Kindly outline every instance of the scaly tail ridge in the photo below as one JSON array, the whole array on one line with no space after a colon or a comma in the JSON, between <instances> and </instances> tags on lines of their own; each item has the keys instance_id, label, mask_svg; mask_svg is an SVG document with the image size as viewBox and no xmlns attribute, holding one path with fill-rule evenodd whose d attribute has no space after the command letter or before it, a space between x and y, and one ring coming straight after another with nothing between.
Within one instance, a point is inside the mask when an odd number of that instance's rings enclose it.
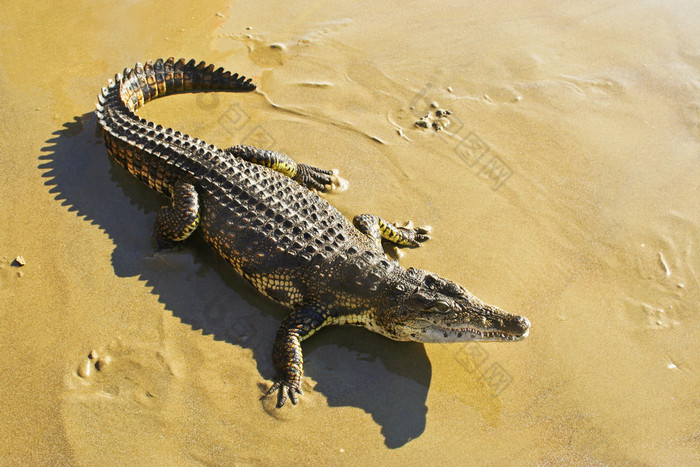
<instances>
[{"instance_id":1,"label":"scaly tail ridge","mask_svg":"<svg viewBox=\"0 0 700 467\"><path fill-rule=\"evenodd\" d=\"M194 59L187 62L182 58L176 61L171 57L166 60L159 59L154 62L149 61L144 64L137 63L133 69L125 69L122 75L117 75L114 80L120 84L120 100L133 112L154 98L174 93L204 90L224 90L242 92L253 91L255 87L250 80L237 74L226 71L221 67L215 70L213 64L208 65L202 60L198 65Z\"/></svg>"},{"instance_id":2,"label":"scaly tail ridge","mask_svg":"<svg viewBox=\"0 0 700 467\"><path fill-rule=\"evenodd\" d=\"M124 69L123 73L117 73L98 97L97 109L98 117L103 117L105 104L115 104L110 97L117 89L120 102L132 113L148 102L156 98L171 94L185 92L193 92L205 90L221 90L237 92L249 92L256 88L251 80L230 71L225 71L223 67L215 69L213 64L208 65L203 61L198 63L193 59L187 61L183 58L176 61L172 56L166 60L158 59L154 62L149 60L144 64L136 63L133 69L129 68Z\"/></svg>"}]
</instances>

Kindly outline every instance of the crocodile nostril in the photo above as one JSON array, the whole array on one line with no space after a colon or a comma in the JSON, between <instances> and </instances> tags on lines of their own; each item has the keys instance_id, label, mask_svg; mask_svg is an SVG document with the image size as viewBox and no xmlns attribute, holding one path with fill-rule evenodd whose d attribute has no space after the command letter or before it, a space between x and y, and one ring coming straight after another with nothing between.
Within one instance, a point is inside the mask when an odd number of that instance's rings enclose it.
<instances>
[{"instance_id":1,"label":"crocodile nostril","mask_svg":"<svg viewBox=\"0 0 700 467\"><path fill-rule=\"evenodd\" d=\"M530 321L525 317L524 316L520 316L518 320L518 324L519 326L522 330L524 332L528 331L531 325Z\"/></svg>"},{"instance_id":2,"label":"crocodile nostril","mask_svg":"<svg viewBox=\"0 0 700 467\"><path fill-rule=\"evenodd\" d=\"M523 316L513 315L511 319L509 319L504 323L506 328L510 332L518 335L522 335L528 332L530 327L530 323L528 319Z\"/></svg>"}]
</instances>

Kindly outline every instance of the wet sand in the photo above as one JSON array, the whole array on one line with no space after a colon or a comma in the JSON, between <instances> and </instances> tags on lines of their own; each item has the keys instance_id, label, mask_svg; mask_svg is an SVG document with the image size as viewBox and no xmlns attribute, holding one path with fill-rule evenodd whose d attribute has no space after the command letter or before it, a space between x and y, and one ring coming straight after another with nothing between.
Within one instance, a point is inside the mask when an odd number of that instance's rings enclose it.
<instances>
[{"instance_id":1,"label":"wet sand","mask_svg":"<svg viewBox=\"0 0 700 467\"><path fill-rule=\"evenodd\" d=\"M700 31L700 7L692 2L530 2L485 6L445 2L397 6L269 2L255 7L219 1L206 6L172 7L170 3L55 5L33 2L4 6L0 42L0 370L2 376L0 458L4 464L373 464L498 464L552 465L647 464L686 465L700 462L700 278ZM206 60L253 78L260 91L246 95L221 93L173 96L149 104L140 115L225 147L242 142L285 152L308 164L338 168L351 187L326 198L350 217L363 211L433 226L433 240L402 258L402 264L425 268L460 282L482 299L532 320L531 336L518 343L426 345L393 342L364 330L346 327L328 328L305 343L305 394L298 406L274 410L272 400L259 400L274 375L270 355L276 329L285 312L246 287L197 235L179 252L154 256L150 232L162 200L109 161L102 139L95 133L94 103L99 89L115 72L136 62L171 55ZM451 112L437 129L416 127L415 122L441 108Z\"/></svg>"}]
</instances>

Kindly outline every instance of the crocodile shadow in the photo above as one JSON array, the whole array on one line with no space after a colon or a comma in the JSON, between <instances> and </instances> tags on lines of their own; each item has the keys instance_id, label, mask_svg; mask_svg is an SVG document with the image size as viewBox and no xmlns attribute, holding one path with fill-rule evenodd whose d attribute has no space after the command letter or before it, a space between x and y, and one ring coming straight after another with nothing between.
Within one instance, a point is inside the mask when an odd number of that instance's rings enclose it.
<instances>
[{"instance_id":1,"label":"crocodile shadow","mask_svg":"<svg viewBox=\"0 0 700 467\"><path fill-rule=\"evenodd\" d=\"M101 138L95 131L95 114L91 112L67 122L47 140L40 157L39 168L51 193L69 210L100 228L114 241L115 247L111 259L115 274L120 277L140 277L171 313L184 323L217 339L252 350L260 374L270 381L274 375L271 352L276 330L287 311L260 295L248 284L236 276L232 269L196 232L181 251L155 255L151 237L157 211L166 199L143 185L111 160ZM394 342L365 330L344 326L325 330L304 343L305 374L319 382L314 390L324 395L330 406L353 406L368 412L380 426L388 448L399 448L424 433L427 412L426 399L431 377L431 366L422 344ZM303 410L303 403L295 410Z\"/></svg>"}]
</instances>

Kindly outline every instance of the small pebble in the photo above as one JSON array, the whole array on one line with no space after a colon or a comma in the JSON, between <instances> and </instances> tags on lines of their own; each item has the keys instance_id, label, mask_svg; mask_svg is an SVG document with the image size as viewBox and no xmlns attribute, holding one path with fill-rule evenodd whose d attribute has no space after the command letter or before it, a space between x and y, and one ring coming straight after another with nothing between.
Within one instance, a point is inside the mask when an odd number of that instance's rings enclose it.
<instances>
[{"instance_id":1,"label":"small pebble","mask_svg":"<svg viewBox=\"0 0 700 467\"><path fill-rule=\"evenodd\" d=\"M428 128L429 124L428 119L425 117L423 117L415 122L415 126L424 128Z\"/></svg>"},{"instance_id":2,"label":"small pebble","mask_svg":"<svg viewBox=\"0 0 700 467\"><path fill-rule=\"evenodd\" d=\"M449 122L450 121L445 118L440 118L434 121L433 120L432 126L433 128L436 132L441 131L445 129L449 126Z\"/></svg>"},{"instance_id":3,"label":"small pebble","mask_svg":"<svg viewBox=\"0 0 700 467\"><path fill-rule=\"evenodd\" d=\"M97 359L98 357L97 351L93 349L90 353L88 357L89 358L93 360Z\"/></svg>"},{"instance_id":4,"label":"small pebble","mask_svg":"<svg viewBox=\"0 0 700 467\"><path fill-rule=\"evenodd\" d=\"M91 371L92 367L90 360L85 360L79 367L77 371L79 376L82 378L86 378L90 376Z\"/></svg>"},{"instance_id":5,"label":"small pebble","mask_svg":"<svg viewBox=\"0 0 700 467\"><path fill-rule=\"evenodd\" d=\"M98 371L103 371L111 362L111 357L109 356L104 356L96 361L95 366Z\"/></svg>"},{"instance_id":6,"label":"small pebble","mask_svg":"<svg viewBox=\"0 0 700 467\"><path fill-rule=\"evenodd\" d=\"M20 266L24 266L26 263L26 262L23 256L19 255L15 258L15 262Z\"/></svg>"}]
</instances>

